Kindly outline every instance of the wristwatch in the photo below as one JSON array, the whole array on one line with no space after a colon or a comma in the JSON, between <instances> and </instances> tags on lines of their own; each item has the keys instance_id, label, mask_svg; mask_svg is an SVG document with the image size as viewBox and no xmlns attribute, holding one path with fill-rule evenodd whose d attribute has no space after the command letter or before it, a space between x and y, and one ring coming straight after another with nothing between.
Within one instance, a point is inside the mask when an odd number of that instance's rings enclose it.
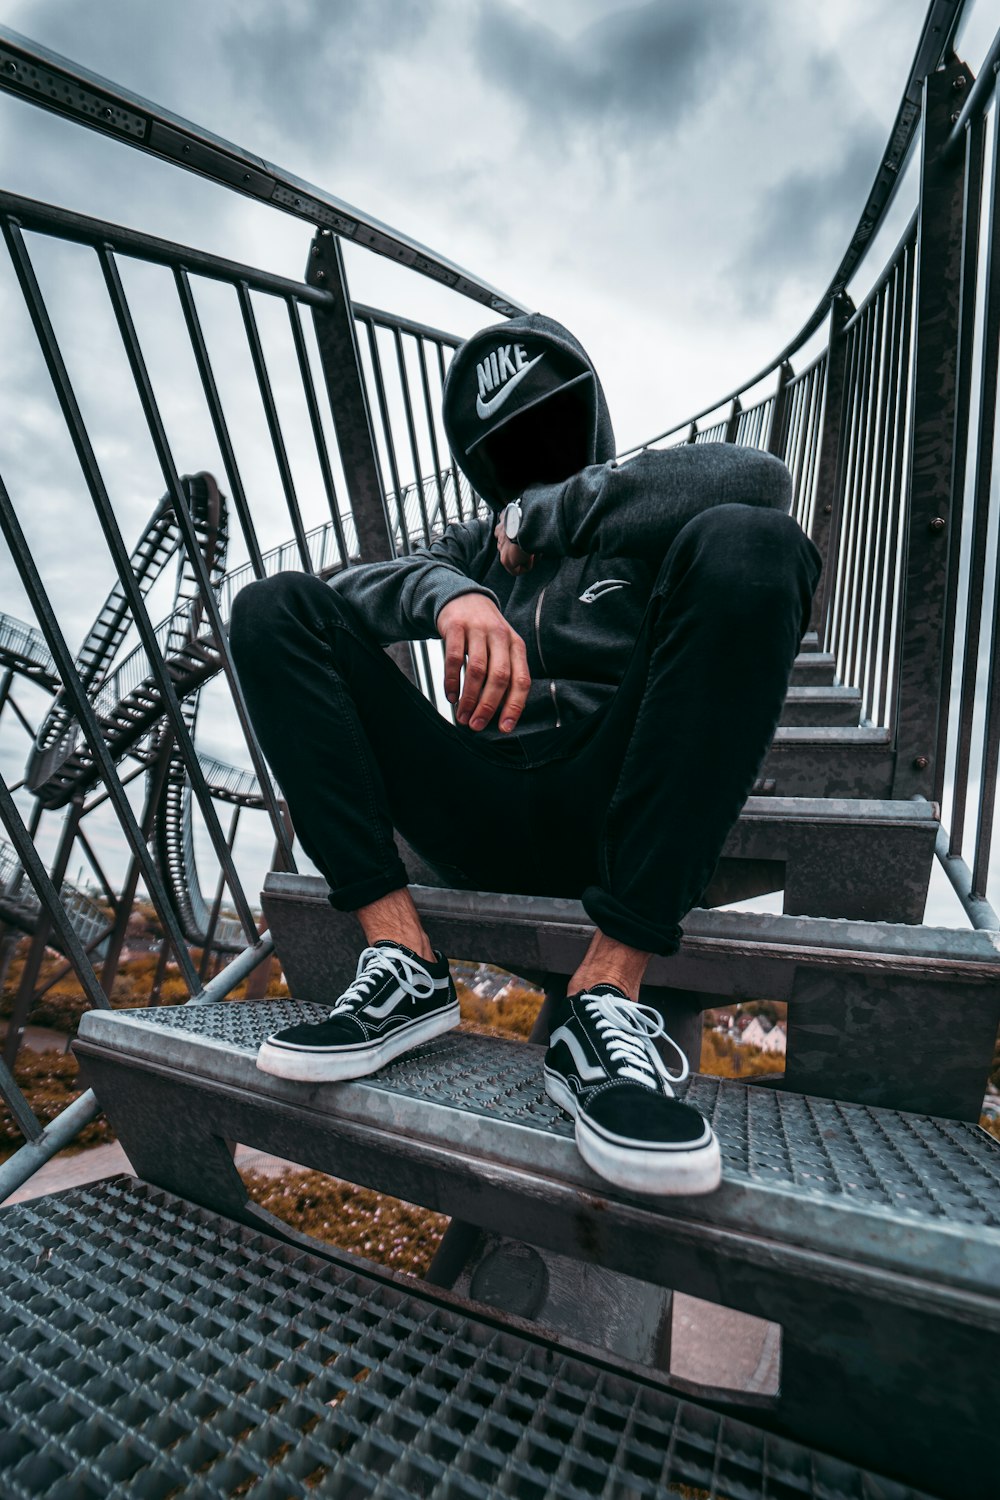
<instances>
[{"instance_id":1,"label":"wristwatch","mask_svg":"<svg viewBox=\"0 0 1000 1500\"><path fill-rule=\"evenodd\" d=\"M520 545L518 537L522 520L521 503L519 499L515 499L506 506L502 514L502 520L506 539L510 542Z\"/></svg>"}]
</instances>

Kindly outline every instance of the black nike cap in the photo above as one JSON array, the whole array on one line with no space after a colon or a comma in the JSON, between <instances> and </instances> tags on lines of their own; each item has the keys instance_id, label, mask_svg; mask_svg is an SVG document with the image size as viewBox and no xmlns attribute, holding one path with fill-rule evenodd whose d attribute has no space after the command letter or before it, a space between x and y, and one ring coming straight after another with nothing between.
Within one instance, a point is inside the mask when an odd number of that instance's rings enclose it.
<instances>
[{"instance_id":1,"label":"black nike cap","mask_svg":"<svg viewBox=\"0 0 1000 1500\"><path fill-rule=\"evenodd\" d=\"M449 368L444 389L444 422L452 449L458 459L471 459L470 468L489 498L502 498L515 487L500 480L495 461L503 449L505 429L510 429L511 446L525 430L525 415L545 403L552 403L551 411L565 408L565 401L553 402L554 397L577 399L587 412L586 426L592 425L595 380L591 365L567 345L534 332L499 325L477 332L458 349Z\"/></svg>"}]
</instances>

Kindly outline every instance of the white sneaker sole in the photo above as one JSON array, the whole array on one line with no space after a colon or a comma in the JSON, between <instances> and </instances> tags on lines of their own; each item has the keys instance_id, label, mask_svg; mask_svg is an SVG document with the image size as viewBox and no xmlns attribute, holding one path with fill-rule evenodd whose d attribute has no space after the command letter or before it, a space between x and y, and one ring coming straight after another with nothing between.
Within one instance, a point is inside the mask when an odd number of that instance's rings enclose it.
<instances>
[{"instance_id":1,"label":"white sneaker sole","mask_svg":"<svg viewBox=\"0 0 1000 1500\"><path fill-rule=\"evenodd\" d=\"M289 1080L313 1083L343 1081L367 1076L416 1046L454 1028L461 1019L459 1006L455 1004L399 1031L377 1043L345 1049L322 1050L306 1048L298 1049L265 1041L260 1047L256 1059L256 1066L266 1073Z\"/></svg>"},{"instance_id":2,"label":"white sneaker sole","mask_svg":"<svg viewBox=\"0 0 1000 1500\"><path fill-rule=\"evenodd\" d=\"M721 1155L718 1140L713 1134L709 1143L690 1150L640 1147L632 1148L612 1143L596 1132L580 1114L576 1098L564 1082L546 1069L544 1075L546 1094L574 1119L576 1143L581 1156L594 1172L615 1185L631 1191L664 1196L692 1196L710 1193L719 1186L721 1179Z\"/></svg>"}]
</instances>

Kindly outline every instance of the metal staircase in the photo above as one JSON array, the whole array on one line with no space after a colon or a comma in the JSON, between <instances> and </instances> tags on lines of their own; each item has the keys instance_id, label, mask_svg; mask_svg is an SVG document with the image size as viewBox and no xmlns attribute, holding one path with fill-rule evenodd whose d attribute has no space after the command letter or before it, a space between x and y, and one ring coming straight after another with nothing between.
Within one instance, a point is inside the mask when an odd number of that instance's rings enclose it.
<instances>
[{"instance_id":1,"label":"metal staircase","mask_svg":"<svg viewBox=\"0 0 1000 1500\"><path fill-rule=\"evenodd\" d=\"M355 922L331 909L322 880L296 872L292 837L246 720L224 629L236 588L286 566L317 572L394 557L477 506L449 466L436 403L455 337L351 301L339 242L368 247L503 316L518 306L443 258L265 162L0 29L0 88L292 213L315 230L302 282L0 193L0 227L119 577L81 654L69 651L2 481L0 525L39 628L0 631L0 664L59 691L21 789L0 781L0 816L45 928L30 952L59 943L90 1002L75 1045L87 1092L44 1127L2 1063L0 1087L27 1142L0 1170L0 1199L105 1111L137 1174L0 1211L0 1491L16 1500L39 1496L459 1497L708 1496L712 1500L972 1500L994 1493L1000 1468L993 1373L1000 1322L1000 1145L977 1124L1000 1017L1000 918L987 896L1000 741L1000 627L985 608L1000 319L1000 129L987 179L985 123L1000 57L998 36L976 79L951 49L961 4L931 0L893 131L858 227L814 316L763 373L644 447L723 441L768 448L793 472L795 517L823 553L824 574L771 749L674 956L652 961L644 991L693 1065L687 1095L712 1121L724 1152L723 1186L706 1198L642 1198L612 1189L581 1162L568 1121L541 1090L540 1061L550 1012L593 931L573 892L473 891L450 887L403 845L412 892L433 943L452 957L507 967L546 993L530 1043L452 1032L360 1082L308 1087L257 1070L256 1046L278 1023L322 1015L355 971ZM121 539L31 264L26 231L99 257L166 492L132 555ZM426 1279L403 1277L304 1237L251 1202L233 1159L237 1141L448 1215L452 1221ZM113 964L96 976L62 883L82 818L110 800L130 857L128 888L146 885L189 1002L112 1011ZM130 256L171 271L236 522L229 537L218 485L178 475L114 262ZM263 405L292 536L280 549L262 549L191 285L204 276L234 295ZM695 1381L672 1356L677 1294L769 1323L776 1379ZM744 1083L698 1074L705 1009L763 997L788 1004L786 1073ZM288 459L251 295L279 302L299 371L328 522L307 528ZM259 934L213 801L267 812L276 850L260 896L268 931ZM858 308L847 294L919 132L923 165L915 216ZM254 770L225 765L195 751L197 689L222 671ZM143 614L151 577L176 553L184 598L155 631ZM212 913L194 867L193 808L201 808L220 868ZM969 924L948 928L924 922L933 871L949 878ZM188 946L211 928L236 957L211 980ZM395 657L433 699L433 671L420 643ZM55 860L41 859L40 818L67 808ZM136 816L125 792L129 775L148 775L146 808ZM275 953L292 998L262 998ZM803 369L792 362L826 320L826 348ZM781 913L725 908L781 891ZM217 927L226 890L238 913L231 933ZM223 535L247 557L224 574ZM118 662L133 622L142 644Z\"/></svg>"}]
</instances>

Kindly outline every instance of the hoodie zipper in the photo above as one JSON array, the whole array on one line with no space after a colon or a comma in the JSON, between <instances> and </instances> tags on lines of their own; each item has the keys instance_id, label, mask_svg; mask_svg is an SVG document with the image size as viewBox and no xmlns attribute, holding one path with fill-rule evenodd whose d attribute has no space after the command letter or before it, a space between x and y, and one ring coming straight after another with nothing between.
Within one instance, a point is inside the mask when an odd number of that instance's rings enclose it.
<instances>
[{"instance_id":1,"label":"hoodie zipper","mask_svg":"<svg viewBox=\"0 0 1000 1500\"><path fill-rule=\"evenodd\" d=\"M534 622L536 646L543 673L549 676L548 669L542 652L540 627L542 606L547 586L546 584L539 593L534 614ZM549 691L555 716L555 728L561 727L561 719L559 710L555 680L549 677Z\"/></svg>"}]
</instances>

